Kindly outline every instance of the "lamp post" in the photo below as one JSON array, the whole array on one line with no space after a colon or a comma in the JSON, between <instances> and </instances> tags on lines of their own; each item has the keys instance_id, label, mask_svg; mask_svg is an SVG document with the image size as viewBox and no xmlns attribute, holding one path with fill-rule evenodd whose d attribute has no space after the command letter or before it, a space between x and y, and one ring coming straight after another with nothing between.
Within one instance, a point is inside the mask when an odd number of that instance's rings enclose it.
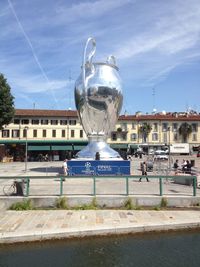
<instances>
[{"instance_id":1,"label":"lamp post","mask_svg":"<svg viewBox=\"0 0 200 267\"><path fill-rule=\"evenodd\" d=\"M25 172L27 172L27 168L28 156L28 143L27 136L28 126L27 126L23 129L25 129L26 136L25 149Z\"/></svg>"},{"instance_id":2,"label":"lamp post","mask_svg":"<svg viewBox=\"0 0 200 267\"><path fill-rule=\"evenodd\" d=\"M169 170L171 170L171 163L170 150L170 127L167 128L168 134L168 146L169 156L169 160L168 158L169 162Z\"/></svg>"}]
</instances>

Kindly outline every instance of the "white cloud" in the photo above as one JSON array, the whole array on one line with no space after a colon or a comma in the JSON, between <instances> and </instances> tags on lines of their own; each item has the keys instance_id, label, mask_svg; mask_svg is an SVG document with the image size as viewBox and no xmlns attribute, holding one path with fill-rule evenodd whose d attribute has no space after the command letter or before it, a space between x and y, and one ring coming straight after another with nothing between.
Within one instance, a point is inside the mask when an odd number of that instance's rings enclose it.
<instances>
[{"instance_id":1,"label":"white cloud","mask_svg":"<svg viewBox=\"0 0 200 267\"><path fill-rule=\"evenodd\" d=\"M124 59L128 58L133 57L139 54L143 54L151 51L157 49L161 52L167 54L177 53L192 47L198 43L200 39L200 6L198 3L196 6L188 5L184 5L184 8L180 6L174 8L174 13L171 14L169 13L170 9L165 11L167 12L158 17L154 25L150 25L146 31L134 36L129 38L125 43L121 43L120 47L114 52L120 59ZM149 15L153 16L154 14Z\"/></svg>"},{"instance_id":2,"label":"white cloud","mask_svg":"<svg viewBox=\"0 0 200 267\"><path fill-rule=\"evenodd\" d=\"M98 17L106 13L111 12L111 15L114 9L119 8L130 3L133 3L133 0L106 0L108 1L102 0L97 0L99 1L85 2L81 2L77 4L74 4L70 7L64 8L66 7L61 6L56 9L58 14L64 15L66 21L70 22L78 20L81 18L85 18L90 19L96 17Z\"/></svg>"},{"instance_id":3,"label":"white cloud","mask_svg":"<svg viewBox=\"0 0 200 267\"><path fill-rule=\"evenodd\" d=\"M17 77L13 77L12 81L11 81L13 85L14 86L18 88L19 92L34 93L39 93L46 92L50 90L57 91L61 89L66 88L69 82L70 81L54 80L53 80L48 83L39 77L24 77L15 76Z\"/></svg>"}]
</instances>

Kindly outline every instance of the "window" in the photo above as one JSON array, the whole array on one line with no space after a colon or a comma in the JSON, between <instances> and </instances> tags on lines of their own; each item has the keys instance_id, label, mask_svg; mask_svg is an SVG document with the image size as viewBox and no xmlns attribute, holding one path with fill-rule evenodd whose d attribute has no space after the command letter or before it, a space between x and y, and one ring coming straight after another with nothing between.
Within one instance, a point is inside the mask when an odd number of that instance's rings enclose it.
<instances>
[{"instance_id":1,"label":"window","mask_svg":"<svg viewBox=\"0 0 200 267\"><path fill-rule=\"evenodd\" d=\"M20 123L20 119L14 119L14 124L15 124L19 125Z\"/></svg>"},{"instance_id":2,"label":"window","mask_svg":"<svg viewBox=\"0 0 200 267\"><path fill-rule=\"evenodd\" d=\"M39 119L33 119L32 122L33 125L38 125L39 123Z\"/></svg>"},{"instance_id":3,"label":"window","mask_svg":"<svg viewBox=\"0 0 200 267\"><path fill-rule=\"evenodd\" d=\"M178 135L179 134L175 133L173 135L173 141L178 141Z\"/></svg>"},{"instance_id":4,"label":"window","mask_svg":"<svg viewBox=\"0 0 200 267\"><path fill-rule=\"evenodd\" d=\"M33 137L37 137L37 130L35 128L33 131Z\"/></svg>"},{"instance_id":5,"label":"window","mask_svg":"<svg viewBox=\"0 0 200 267\"><path fill-rule=\"evenodd\" d=\"M22 119L21 122L23 124L29 124L29 120L27 119Z\"/></svg>"},{"instance_id":6,"label":"window","mask_svg":"<svg viewBox=\"0 0 200 267\"><path fill-rule=\"evenodd\" d=\"M152 133L152 141L158 141L158 133Z\"/></svg>"},{"instance_id":7,"label":"window","mask_svg":"<svg viewBox=\"0 0 200 267\"><path fill-rule=\"evenodd\" d=\"M131 141L136 141L137 139L137 134L136 133L132 133L131 136Z\"/></svg>"},{"instance_id":8,"label":"window","mask_svg":"<svg viewBox=\"0 0 200 267\"><path fill-rule=\"evenodd\" d=\"M111 136L111 140L116 141L117 139L117 134L116 133L112 133Z\"/></svg>"},{"instance_id":9,"label":"window","mask_svg":"<svg viewBox=\"0 0 200 267\"><path fill-rule=\"evenodd\" d=\"M19 136L20 131L18 130L12 130L12 137L14 138L18 138Z\"/></svg>"},{"instance_id":10,"label":"window","mask_svg":"<svg viewBox=\"0 0 200 267\"><path fill-rule=\"evenodd\" d=\"M197 135L198 134L194 133L192 135L192 141L197 141Z\"/></svg>"},{"instance_id":11,"label":"window","mask_svg":"<svg viewBox=\"0 0 200 267\"><path fill-rule=\"evenodd\" d=\"M49 121L46 119L42 119L41 122L42 125L48 125Z\"/></svg>"},{"instance_id":12,"label":"window","mask_svg":"<svg viewBox=\"0 0 200 267\"><path fill-rule=\"evenodd\" d=\"M126 123L122 123L121 125L121 129L125 131L127 130L127 124Z\"/></svg>"},{"instance_id":13,"label":"window","mask_svg":"<svg viewBox=\"0 0 200 267\"><path fill-rule=\"evenodd\" d=\"M167 143L167 132L164 132L163 135L163 142L166 143Z\"/></svg>"},{"instance_id":14,"label":"window","mask_svg":"<svg viewBox=\"0 0 200 267\"><path fill-rule=\"evenodd\" d=\"M46 137L46 130L43 130L43 137Z\"/></svg>"},{"instance_id":15,"label":"window","mask_svg":"<svg viewBox=\"0 0 200 267\"><path fill-rule=\"evenodd\" d=\"M74 137L75 135L75 131L73 130L71 130L71 137Z\"/></svg>"},{"instance_id":16,"label":"window","mask_svg":"<svg viewBox=\"0 0 200 267\"><path fill-rule=\"evenodd\" d=\"M162 130L163 132L167 131L168 127L168 123L163 123L162 126Z\"/></svg>"},{"instance_id":17,"label":"window","mask_svg":"<svg viewBox=\"0 0 200 267\"><path fill-rule=\"evenodd\" d=\"M51 120L51 125L57 125L58 124L58 120Z\"/></svg>"},{"instance_id":18,"label":"window","mask_svg":"<svg viewBox=\"0 0 200 267\"><path fill-rule=\"evenodd\" d=\"M60 125L67 125L68 121L66 120L60 120Z\"/></svg>"},{"instance_id":19,"label":"window","mask_svg":"<svg viewBox=\"0 0 200 267\"><path fill-rule=\"evenodd\" d=\"M127 134L126 133L122 133L122 137L121 135L123 141L127 140Z\"/></svg>"},{"instance_id":20,"label":"window","mask_svg":"<svg viewBox=\"0 0 200 267\"><path fill-rule=\"evenodd\" d=\"M23 138L26 138L27 136L27 129L23 129Z\"/></svg>"},{"instance_id":21,"label":"window","mask_svg":"<svg viewBox=\"0 0 200 267\"><path fill-rule=\"evenodd\" d=\"M80 130L80 138L83 138L83 130Z\"/></svg>"},{"instance_id":22,"label":"window","mask_svg":"<svg viewBox=\"0 0 200 267\"><path fill-rule=\"evenodd\" d=\"M178 124L177 123L173 123L172 129L175 133L178 129Z\"/></svg>"},{"instance_id":23,"label":"window","mask_svg":"<svg viewBox=\"0 0 200 267\"><path fill-rule=\"evenodd\" d=\"M197 123L192 123L192 132L197 132L197 127L198 129L197 124Z\"/></svg>"},{"instance_id":24,"label":"window","mask_svg":"<svg viewBox=\"0 0 200 267\"><path fill-rule=\"evenodd\" d=\"M62 130L62 136L64 139L65 135L65 130Z\"/></svg>"},{"instance_id":25,"label":"window","mask_svg":"<svg viewBox=\"0 0 200 267\"><path fill-rule=\"evenodd\" d=\"M69 125L76 125L76 120L69 120Z\"/></svg>"},{"instance_id":26,"label":"window","mask_svg":"<svg viewBox=\"0 0 200 267\"><path fill-rule=\"evenodd\" d=\"M156 132L158 131L158 123L153 123L153 131Z\"/></svg>"},{"instance_id":27,"label":"window","mask_svg":"<svg viewBox=\"0 0 200 267\"><path fill-rule=\"evenodd\" d=\"M52 137L56 137L56 130L52 130Z\"/></svg>"},{"instance_id":28,"label":"window","mask_svg":"<svg viewBox=\"0 0 200 267\"><path fill-rule=\"evenodd\" d=\"M132 129L135 129L136 127L135 123L132 123Z\"/></svg>"},{"instance_id":29,"label":"window","mask_svg":"<svg viewBox=\"0 0 200 267\"><path fill-rule=\"evenodd\" d=\"M8 138L9 136L9 130L2 130L2 138Z\"/></svg>"}]
</instances>

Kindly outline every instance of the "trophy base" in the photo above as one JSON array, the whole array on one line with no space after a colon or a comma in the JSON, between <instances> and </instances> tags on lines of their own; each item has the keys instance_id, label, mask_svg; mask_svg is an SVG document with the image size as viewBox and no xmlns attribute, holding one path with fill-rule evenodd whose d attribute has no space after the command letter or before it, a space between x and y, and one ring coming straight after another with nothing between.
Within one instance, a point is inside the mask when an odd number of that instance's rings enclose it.
<instances>
[{"instance_id":1,"label":"trophy base","mask_svg":"<svg viewBox=\"0 0 200 267\"><path fill-rule=\"evenodd\" d=\"M118 152L114 150L104 141L90 141L88 145L83 149L76 154L76 158L81 159L96 159L96 153L98 152L100 156L100 160L102 159L106 160L104 159L122 160L122 159Z\"/></svg>"}]
</instances>

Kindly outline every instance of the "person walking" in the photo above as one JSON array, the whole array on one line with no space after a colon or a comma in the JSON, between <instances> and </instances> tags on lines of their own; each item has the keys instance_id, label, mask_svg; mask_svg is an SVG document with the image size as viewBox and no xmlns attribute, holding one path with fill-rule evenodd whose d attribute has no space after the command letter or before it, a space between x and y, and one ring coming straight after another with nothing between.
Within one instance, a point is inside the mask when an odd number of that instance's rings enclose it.
<instances>
[{"instance_id":1,"label":"person walking","mask_svg":"<svg viewBox=\"0 0 200 267\"><path fill-rule=\"evenodd\" d=\"M147 165L146 162L142 162L144 163L141 163L141 167L142 175L143 176L146 176L146 179L148 183L149 181L149 180L147 176ZM139 179L139 182L141 182L142 177Z\"/></svg>"},{"instance_id":2,"label":"person walking","mask_svg":"<svg viewBox=\"0 0 200 267\"><path fill-rule=\"evenodd\" d=\"M178 172L178 166L179 168L178 162L178 158L175 162L173 167L175 172L175 176Z\"/></svg>"}]
</instances>

